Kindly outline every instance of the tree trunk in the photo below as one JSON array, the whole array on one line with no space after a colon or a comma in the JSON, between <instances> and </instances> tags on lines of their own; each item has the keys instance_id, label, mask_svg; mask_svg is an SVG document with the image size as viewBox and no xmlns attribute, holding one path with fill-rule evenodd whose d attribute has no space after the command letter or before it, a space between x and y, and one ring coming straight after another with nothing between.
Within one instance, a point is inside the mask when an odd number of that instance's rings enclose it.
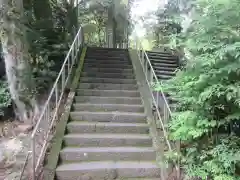
<instances>
[{"instance_id":1,"label":"tree trunk","mask_svg":"<svg viewBox=\"0 0 240 180\"><path fill-rule=\"evenodd\" d=\"M0 10L1 14L0 18L2 22L0 29L1 37L0 35L1 40L6 69L6 73L10 91L12 99L16 106L16 115L20 120L25 122L31 120L34 114L38 112L38 108L33 94L33 86L30 69L28 62L30 58L28 51L27 43L25 35L24 27L22 23L23 13L23 5L22 0L11 0L13 1L5 0L0 0Z\"/></svg>"}]
</instances>

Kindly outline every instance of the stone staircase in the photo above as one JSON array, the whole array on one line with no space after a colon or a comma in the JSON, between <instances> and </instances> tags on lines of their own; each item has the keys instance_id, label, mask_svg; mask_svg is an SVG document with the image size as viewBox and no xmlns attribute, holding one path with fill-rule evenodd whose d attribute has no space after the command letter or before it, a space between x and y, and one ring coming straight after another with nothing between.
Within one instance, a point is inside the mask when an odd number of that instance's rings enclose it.
<instances>
[{"instance_id":1,"label":"stone staircase","mask_svg":"<svg viewBox=\"0 0 240 180\"><path fill-rule=\"evenodd\" d=\"M178 58L167 52L162 52L146 51L147 54L151 63L156 75L160 81L168 80L174 77L177 69L179 67ZM173 98L168 95L170 94L165 94L165 95L167 98L171 107L174 108L175 108L175 102L176 102Z\"/></svg>"},{"instance_id":2,"label":"stone staircase","mask_svg":"<svg viewBox=\"0 0 240 180\"><path fill-rule=\"evenodd\" d=\"M159 80L166 80L171 79L174 75L175 77L175 72L178 67L178 61L177 57L176 57L169 53L165 52L159 52L147 51L147 54L154 69L157 76Z\"/></svg>"},{"instance_id":3,"label":"stone staircase","mask_svg":"<svg viewBox=\"0 0 240 180\"><path fill-rule=\"evenodd\" d=\"M59 164L56 170L56 180L111 180L115 179L122 180L160 180L160 170L156 163L156 153L152 146L152 140L149 134L149 130L144 109L131 63L127 50L119 49L93 48L88 48L84 63L84 65L74 103L71 111L69 120L64 138L63 147L60 153Z\"/></svg>"}]
</instances>

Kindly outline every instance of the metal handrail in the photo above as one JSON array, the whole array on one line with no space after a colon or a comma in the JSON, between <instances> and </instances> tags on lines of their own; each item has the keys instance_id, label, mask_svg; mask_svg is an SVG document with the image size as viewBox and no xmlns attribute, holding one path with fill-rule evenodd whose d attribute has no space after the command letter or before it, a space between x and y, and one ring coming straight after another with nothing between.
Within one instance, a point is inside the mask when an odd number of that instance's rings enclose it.
<instances>
[{"instance_id":1,"label":"metal handrail","mask_svg":"<svg viewBox=\"0 0 240 180\"><path fill-rule=\"evenodd\" d=\"M56 121L58 117L59 107L61 103L62 98L64 94L64 91L67 85L74 65L75 65L76 61L80 48L83 44L83 31L81 27L80 27L67 54L64 61L61 69L59 73L49 94L47 101L46 101L39 117L34 117L34 123L36 119L36 124L31 135L31 143L32 147L27 156L26 160L27 162L29 158L29 154L31 154L32 160L32 180L35 180L39 167L43 160L44 155L47 149L47 147L49 140L49 136L54 124ZM36 143L37 138L38 134L45 135L44 138L42 146L39 148ZM47 124L47 132L42 132L41 127L41 123ZM36 152L37 148L39 150L40 148L40 152L38 157L36 156ZM53 107L51 106L52 100L56 101L54 102ZM21 177L23 173L25 168L25 167L24 167L21 173Z\"/></svg>"},{"instance_id":2,"label":"metal handrail","mask_svg":"<svg viewBox=\"0 0 240 180\"><path fill-rule=\"evenodd\" d=\"M151 97L153 105L154 106L156 110L156 114L154 115L158 116L153 118L157 118L160 123L161 127L165 141L170 152L171 151L173 150L174 143L173 145L168 138L168 129L166 126L171 118L172 116L172 112L169 105L166 97L163 91L162 86L162 82L159 81L156 75L153 67L147 54L143 48L142 44L137 36L136 35L135 43L135 47L137 51L138 56L145 75L146 80L149 90L151 93ZM160 85L159 89L160 90L155 93L157 93L155 98L154 95L154 90L152 87L153 84L156 84ZM180 175L179 166L178 163L175 167L177 171L178 174L178 178ZM162 178L165 179L163 169L161 167ZM159 96L160 98L161 96L162 100L161 105L159 102L160 100ZM163 112L160 112L160 109L163 110ZM179 147L176 147L177 150L179 150ZM159 107L159 103L160 104L160 108Z\"/></svg>"}]
</instances>

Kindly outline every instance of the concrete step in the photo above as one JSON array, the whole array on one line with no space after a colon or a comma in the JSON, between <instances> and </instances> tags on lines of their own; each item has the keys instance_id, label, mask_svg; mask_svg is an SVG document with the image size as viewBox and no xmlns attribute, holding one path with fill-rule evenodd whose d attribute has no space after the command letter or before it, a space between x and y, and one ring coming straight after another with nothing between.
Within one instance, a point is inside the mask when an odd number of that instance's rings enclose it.
<instances>
[{"instance_id":1,"label":"concrete step","mask_svg":"<svg viewBox=\"0 0 240 180\"><path fill-rule=\"evenodd\" d=\"M152 141L149 135L147 134L116 134L109 133L111 134L105 134L101 133L99 134L96 133L92 134L68 134L64 136L64 144L65 146L84 147L116 147L125 146L132 147L130 146L143 147L147 147L152 146Z\"/></svg>"},{"instance_id":2,"label":"concrete step","mask_svg":"<svg viewBox=\"0 0 240 180\"><path fill-rule=\"evenodd\" d=\"M112 97L140 97L140 95L139 91L129 90L98 90L82 89L78 89L77 91L77 95L82 96L100 96L107 97L105 96Z\"/></svg>"},{"instance_id":3,"label":"concrete step","mask_svg":"<svg viewBox=\"0 0 240 180\"><path fill-rule=\"evenodd\" d=\"M88 47L87 53L88 52L92 52L88 54L90 54L98 52L115 53L118 54L120 53L123 53L128 54L128 50L127 49L115 48L104 48L100 47L102 48L96 47Z\"/></svg>"},{"instance_id":4,"label":"concrete step","mask_svg":"<svg viewBox=\"0 0 240 180\"><path fill-rule=\"evenodd\" d=\"M136 105L118 104L103 104L81 103L76 103L74 104L73 105L73 110L76 111L88 111L95 112L93 111L99 112L97 111L105 112L112 111L129 112L144 112L144 108L143 105Z\"/></svg>"},{"instance_id":5,"label":"concrete step","mask_svg":"<svg viewBox=\"0 0 240 180\"><path fill-rule=\"evenodd\" d=\"M108 61L123 62L131 62L131 60L129 60L126 56L126 55L117 56L115 55L109 54L99 55L96 54L96 55L87 56L85 57L85 61L90 61L88 60L92 61L96 60L97 61Z\"/></svg>"},{"instance_id":6,"label":"concrete step","mask_svg":"<svg viewBox=\"0 0 240 180\"><path fill-rule=\"evenodd\" d=\"M75 112L70 112L70 118L71 120L82 121L88 121L93 122L91 121L104 122L118 122L127 123L125 122L134 123L146 123L146 115L143 113L139 113L121 112L95 112L81 111L77 112L77 111Z\"/></svg>"},{"instance_id":7,"label":"concrete step","mask_svg":"<svg viewBox=\"0 0 240 180\"><path fill-rule=\"evenodd\" d=\"M106 64L95 63L93 64L87 63L85 61L84 66L83 68L87 67L91 67L104 68L119 68L123 69L121 68L128 69L132 69L132 65L128 65L119 63L120 64L116 64L110 63L112 64L104 63Z\"/></svg>"},{"instance_id":8,"label":"concrete step","mask_svg":"<svg viewBox=\"0 0 240 180\"><path fill-rule=\"evenodd\" d=\"M153 55L149 54L151 55L148 54L149 59L162 59L176 61L177 59L177 57L173 56L169 55L171 56L165 55Z\"/></svg>"},{"instance_id":9,"label":"concrete step","mask_svg":"<svg viewBox=\"0 0 240 180\"><path fill-rule=\"evenodd\" d=\"M105 161L103 162L89 162L69 163L60 165L56 170L56 176L58 180L67 180L88 179L97 180L123 178L160 178L160 170L154 162L150 161L141 161L143 162L135 161L120 161L116 162L110 161Z\"/></svg>"},{"instance_id":10,"label":"concrete step","mask_svg":"<svg viewBox=\"0 0 240 180\"><path fill-rule=\"evenodd\" d=\"M122 123L104 122L93 122L77 121L73 121L68 123L67 128L68 133L90 133L88 134L97 133L99 134L104 133L120 133L143 134L147 134L149 133L149 129L148 124L144 123L126 123L120 122Z\"/></svg>"},{"instance_id":11,"label":"concrete step","mask_svg":"<svg viewBox=\"0 0 240 180\"><path fill-rule=\"evenodd\" d=\"M147 52L148 56L152 56L163 57L178 58L172 54L168 52Z\"/></svg>"},{"instance_id":12,"label":"concrete step","mask_svg":"<svg viewBox=\"0 0 240 180\"><path fill-rule=\"evenodd\" d=\"M84 67L83 72L87 72L102 73L119 73L126 74L124 73L129 74L134 74L133 69L134 68L112 68L100 67L102 68L98 67Z\"/></svg>"},{"instance_id":13,"label":"concrete step","mask_svg":"<svg viewBox=\"0 0 240 180\"><path fill-rule=\"evenodd\" d=\"M121 179L118 178L114 180L162 180L159 178L119 178Z\"/></svg>"},{"instance_id":14,"label":"concrete step","mask_svg":"<svg viewBox=\"0 0 240 180\"><path fill-rule=\"evenodd\" d=\"M97 55L97 57L99 57L107 55L113 55L117 57L118 56L128 56L128 52L126 50L120 49L122 50L117 49L115 50L113 49L109 51L109 49L88 49L87 54L89 56L93 56Z\"/></svg>"},{"instance_id":15,"label":"concrete step","mask_svg":"<svg viewBox=\"0 0 240 180\"><path fill-rule=\"evenodd\" d=\"M176 60L166 59L162 59L158 58L160 59L155 59L151 58L150 61L155 61L153 62L158 63L171 64L177 64L177 61Z\"/></svg>"},{"instance_id":16,"label":"concrete step","mask_svg":"<svg viewBox=\"0 0 240 180\"><path fill-rule=\"evenodd\" d=\"M119 178L121 179L118 178L114 180L162 180L159 178Z\"/></svg>"},{"instance_id":17,"label":"concrete step","mask_svg":"<svg viewBox=\"0 0 240 180\"><path fill-rule=\"evenodd\" d=\"M104 47L106 48L100 47L102 48L96 47L88 47L88 48L87 52L91 52L90 55L91 53L100 52L114 53L113 52L119 53L123 53L128 54L128 50L126 49L116 48L112 48Z\"/></svg>"},{"instance_id":18,"label":"concrete step","mask_svg":"<svg viewBox=\"0 0 240 180\"><path fill-rule=\"evenodd\" d=\"M80 80L81 83L105 83L120 84L136 84L136 80L134 79L123 79L117 78L119 79L113 78L107 78L91 77L82 77Z\"/></svg>"},{"instance_id":19,"label":"concrete step","mask_svg":"<svg viewBox=\"0 0 240 180\"><path fill-rule=\"evenodd\" d=\"M151 147L91 147L83 148L71 147L67 147L60 151L60 157L61 161L65 162L69 162L92 161L154 161L156 158L156 154L153 148Z\"/></svg>"},{"instance_id":20,"label":"concrete step","mask_svg":"<svg viewBox=\"0 0 240 180\"><path fill-rule=\"evenodd\" d=\"M175 75L170 75L160 74L156 73L156 74L158 78L158 79L162 80L166 80L170 79Z\"/></svg>"},{"instance_id":21,"label":"concrete step","mask_svg":"<svg viewBox=\"0 0 240 180\"><path fill-rule=\"evenodd\" d=\"M77 88L81 89L85 89L106 90L137 90L138 88L139 87L135 84L108 84L104 83L106 84L100 83L80 83L79 87Z\"/></svg>"},{"instance_id":22,"label":"concrete step","mask_svg":"<svg viewBox=\"0 0 240 180\"><path fill-rule=\"evenodd\" d=\"M116 51L117 52L123 52L128 53L128 49L116 48L102 47L91 46L87 48L89 49L87 50L99 51L103 51L112 52Z\"/></svg>"},{"instance_id":23,"label":"concrete step","mask_svg":"<svg viewBox=\"0 0 240 180\"><path fill-rule=\"evenodd\" d=\"M135 77L133 73L107 73L107 72L105 73L101 72L103 73L99 72L82 72L81 75L82 78L85 77L103 78L110 78L119 79L117 78L124 79L124 78L131 79L135 79Z\"/></svg>"},{"instance_id":24,"label":"concrete step","mask_svg":"<svg viewBox=\"0 0 240 180\"><path fill-rule=\"evenodd\" d=\"M175 72L177 68L177 66L174 67L172 66L173 67L169 66L171 67L165 66L152 64L152 65L156 71L162 71Z\"/></svg>"},{"instance_id":25,"label":"concrete step","mask_svg":"<svg viewBox=\"0 0 240 180\"><path fill-rule=\"evenodd\" d=\"M108 55L112 55L116 57L121 57L123 56L128 57L128 52L126 51L118 51L120 50L115 51L114 49L114 51L110 50L112 51L106 50L89 50L87 54L85 55L90 56L96 56L97 54L97 57L107 56Z\"/></svg>"},{"instance_id":26,"label":"concrete step","mask_svg":"<svg viewBox=\"0 0 240 180\"><path fill-rule=\"evenodd\" d=\"M178 66L178 64L176 63L168 63L162 62L156 61L158 62L151 60L152 65L158 67L162 67L177 68Z\"/></svg>"},{"instance_id":27,"label":"concrete step","mask_svg":"<svg viewBox=\"0 0 240 180\"><path fill-rule=\"evenodd\" d=\"M175 76L175 72L173 71L174 72L170 71L164 71L160 70L159 72L159 70L155 70L156 75L157 74L161 74L166 75Z\"/></svg>"},{"instance_id":28,"label":"concrete step","mask_svg":"<svg viewBox=\"0 0 240 180\"><path fill-rule=\"evenodd\" d=\"M85 58L84 62L90 64L120 64L131 65L131 61L124 59L119 59L111 58L113 59L105 58L101 59Z\"/></svg>"},{"instance_id":29,"label":"concrete step","mask_svg":"<svg viewBox=\"0 0 240 180\"><path fill-rule=\"evenodd\" d=\"M148 57L151 58L160 58L173 59L177 59L177 57L170 54L159 54L161 53L158 54L148 53Z\"/></svg>"},{"instance_id":30,"label":"concrete step","mask_svg":"<svg viewBox=\"0 0 240 180\"><path fill-rule=\"evenodd\" d=\"M151 54L156 55L154 54L161 55L173 56L170 52L162 51L164 50L160 51L161 50L157 51L146 51L147 54Z\"/></svg>"},{"instance_id":31,"label":"concrete step","mask_svg":"<svg viewBox=\"0 0 240 180\"><path fill-rule=\"evenodd\" d=\"M130 97L132 98L126 97L114 97L92 96L75 96L75 102L78 103L85 103L102 104L131 104L141 105L142 103L142 101L140 97Z\"/></svg>"}]
</instances>

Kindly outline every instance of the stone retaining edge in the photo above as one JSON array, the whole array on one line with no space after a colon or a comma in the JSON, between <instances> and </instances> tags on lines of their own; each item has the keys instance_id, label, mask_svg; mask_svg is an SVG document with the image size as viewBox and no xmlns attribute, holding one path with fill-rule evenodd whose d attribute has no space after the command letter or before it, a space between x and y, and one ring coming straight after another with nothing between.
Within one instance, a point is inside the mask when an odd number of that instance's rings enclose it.
<instances>
[{"instance_id":1,"label":"stone retaining edge","mask_svg":"<svg viewBox=\"0 0 240 180\"><path fill-rule=\"evenodd\" d=\"M71 108L75 96L76 88L78 87L80 76L83 66L86 53L87 49L87 47L83 47L81 54L80 60L74 76L66 102L64 109L64 112L63 112L57 125L56 126L56 131L53 138L51 148L46 158L46 162L43 169L43 179L46 180L54 180L55 176L55 171L58 164L59 156L60 151L61 151L63 139L65 132L66 126L68 121Z\"/></svg>"}]
</instances>

